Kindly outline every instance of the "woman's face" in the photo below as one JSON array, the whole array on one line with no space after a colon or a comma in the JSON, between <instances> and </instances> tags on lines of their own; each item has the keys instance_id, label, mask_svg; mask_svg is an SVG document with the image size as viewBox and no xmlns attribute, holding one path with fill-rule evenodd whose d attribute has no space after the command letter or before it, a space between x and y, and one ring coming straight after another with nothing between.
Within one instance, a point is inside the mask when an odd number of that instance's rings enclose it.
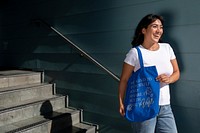
<instances>
[{"instance_id":1,"label":"woman's face","mask_svg":"<svg viewBox=\"0 0 200 133\"><path fill-rule=\"evenodd\" d=\"M150 25L149 24L147 28L143 28L142 31L142 32L144 35L144 40L145 42L154 43L158 43L163 33L163 27L162 22L158 19L152 23Z\"/></svg>"}]
</instances>

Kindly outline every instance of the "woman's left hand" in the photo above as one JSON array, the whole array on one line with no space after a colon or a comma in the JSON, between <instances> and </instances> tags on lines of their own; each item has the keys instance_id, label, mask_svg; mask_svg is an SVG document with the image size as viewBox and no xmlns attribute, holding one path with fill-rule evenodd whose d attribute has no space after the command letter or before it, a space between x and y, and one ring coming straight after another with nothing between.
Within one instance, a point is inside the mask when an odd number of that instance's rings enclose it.
<instances>
[{"instance_id":1,"label":"woman's left hand","mask_svg":"<svg viewBox=\"0 0 200 133\"><path fill-rule=\"evenodd\" d=\"M157 80L164 83L169 84L170 84L170 76L169 76L165 74L160 74L162 75L157 75L159 76L155 79Z\"/></svg>"}]
</instances>

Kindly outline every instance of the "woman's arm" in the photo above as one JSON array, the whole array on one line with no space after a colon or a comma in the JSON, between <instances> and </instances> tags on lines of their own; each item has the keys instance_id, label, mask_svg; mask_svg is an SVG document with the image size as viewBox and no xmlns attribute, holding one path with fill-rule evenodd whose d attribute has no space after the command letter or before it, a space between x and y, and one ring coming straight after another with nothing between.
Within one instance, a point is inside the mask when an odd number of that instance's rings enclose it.
<instances>
[{"instance_id":1,"label":"woman's arm","mask_svg":"<svg viewBox=\"0 0 200 133\"><path fill-rule=\"evenodd\" d=\"M128 80L132 73L134 69L134 67L126 63L124 63L123 66L122 72L119 85L118 89L119 93L119 111L122 116L123 116L125 115L124 106L123 102L126 89Z\"/></svg>"},{"instance_id":2,"label":"woman's arm","mask_svg":"<svg viewBox=\"0 0 200 133\"><path fill-rule=\"evenodd\" d=\"M174 60L171 60L171 63L173 67L173 71L172 75L168 76L166 74L162 74L157 77L157 81L158 80L161 82L167 83L168 84L176 82L179 78L180 77L180 73L178 64L176 59L172 59Z\"/></svg>"}]
</instances>

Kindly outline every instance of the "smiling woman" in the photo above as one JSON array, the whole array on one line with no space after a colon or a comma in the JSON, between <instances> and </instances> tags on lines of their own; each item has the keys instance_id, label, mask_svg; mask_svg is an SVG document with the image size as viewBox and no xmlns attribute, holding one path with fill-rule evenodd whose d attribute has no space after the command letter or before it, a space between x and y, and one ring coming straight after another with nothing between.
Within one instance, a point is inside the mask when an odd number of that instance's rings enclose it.
<instances>
[{"instance_id":1,"label":"smiling woman","mask_svg":"<svg viewBox=\"0 0 200 133\"><path fill-rule=\"evenodd\" d=\"M122 116L124 116L126 111L124 107L124 96L126 92L127 83L132 73L137 71L140 67L139 59L138 59L136 47L140 48L143 58L144 66L156 66L158 74L157 78L154 80L158 80L160 83L159 106L160 109L158 114L156 117L140 122L133 122L132 124L134 128L134 132L139 133L153 133L156 131L161 132L177 133L176 123L171 109L170 102L170 97L169 84L173 83L179 79L180 74L179 69L174 51L168 43L161 43L161 38L163 34L163 19L160 15L149 14L142 19L139 23L136 29L134 37L132 42L133 48L128 52L124 61L120 82L118 89L119 89L119 111Z\"/></svg>"}]
</instances>

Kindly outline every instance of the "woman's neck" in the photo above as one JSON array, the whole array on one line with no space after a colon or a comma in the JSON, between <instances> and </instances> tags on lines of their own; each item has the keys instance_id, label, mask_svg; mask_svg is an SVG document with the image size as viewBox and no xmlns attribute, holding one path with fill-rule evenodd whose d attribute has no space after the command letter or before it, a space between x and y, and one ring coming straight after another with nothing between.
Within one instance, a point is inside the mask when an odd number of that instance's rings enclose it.
<instances>
[{"instance_id":1,"label":"woman's neck","mask_svg":"<svg viewBox=\"0 0 200 133\"><path fill-rule=\"evenodd\" d=\"M143 43L142 46L146 49L151 51L155 51L159 49L159 47L158 43L152 43L154 44L147 43Z\"/></svg>"}]
</instances>

